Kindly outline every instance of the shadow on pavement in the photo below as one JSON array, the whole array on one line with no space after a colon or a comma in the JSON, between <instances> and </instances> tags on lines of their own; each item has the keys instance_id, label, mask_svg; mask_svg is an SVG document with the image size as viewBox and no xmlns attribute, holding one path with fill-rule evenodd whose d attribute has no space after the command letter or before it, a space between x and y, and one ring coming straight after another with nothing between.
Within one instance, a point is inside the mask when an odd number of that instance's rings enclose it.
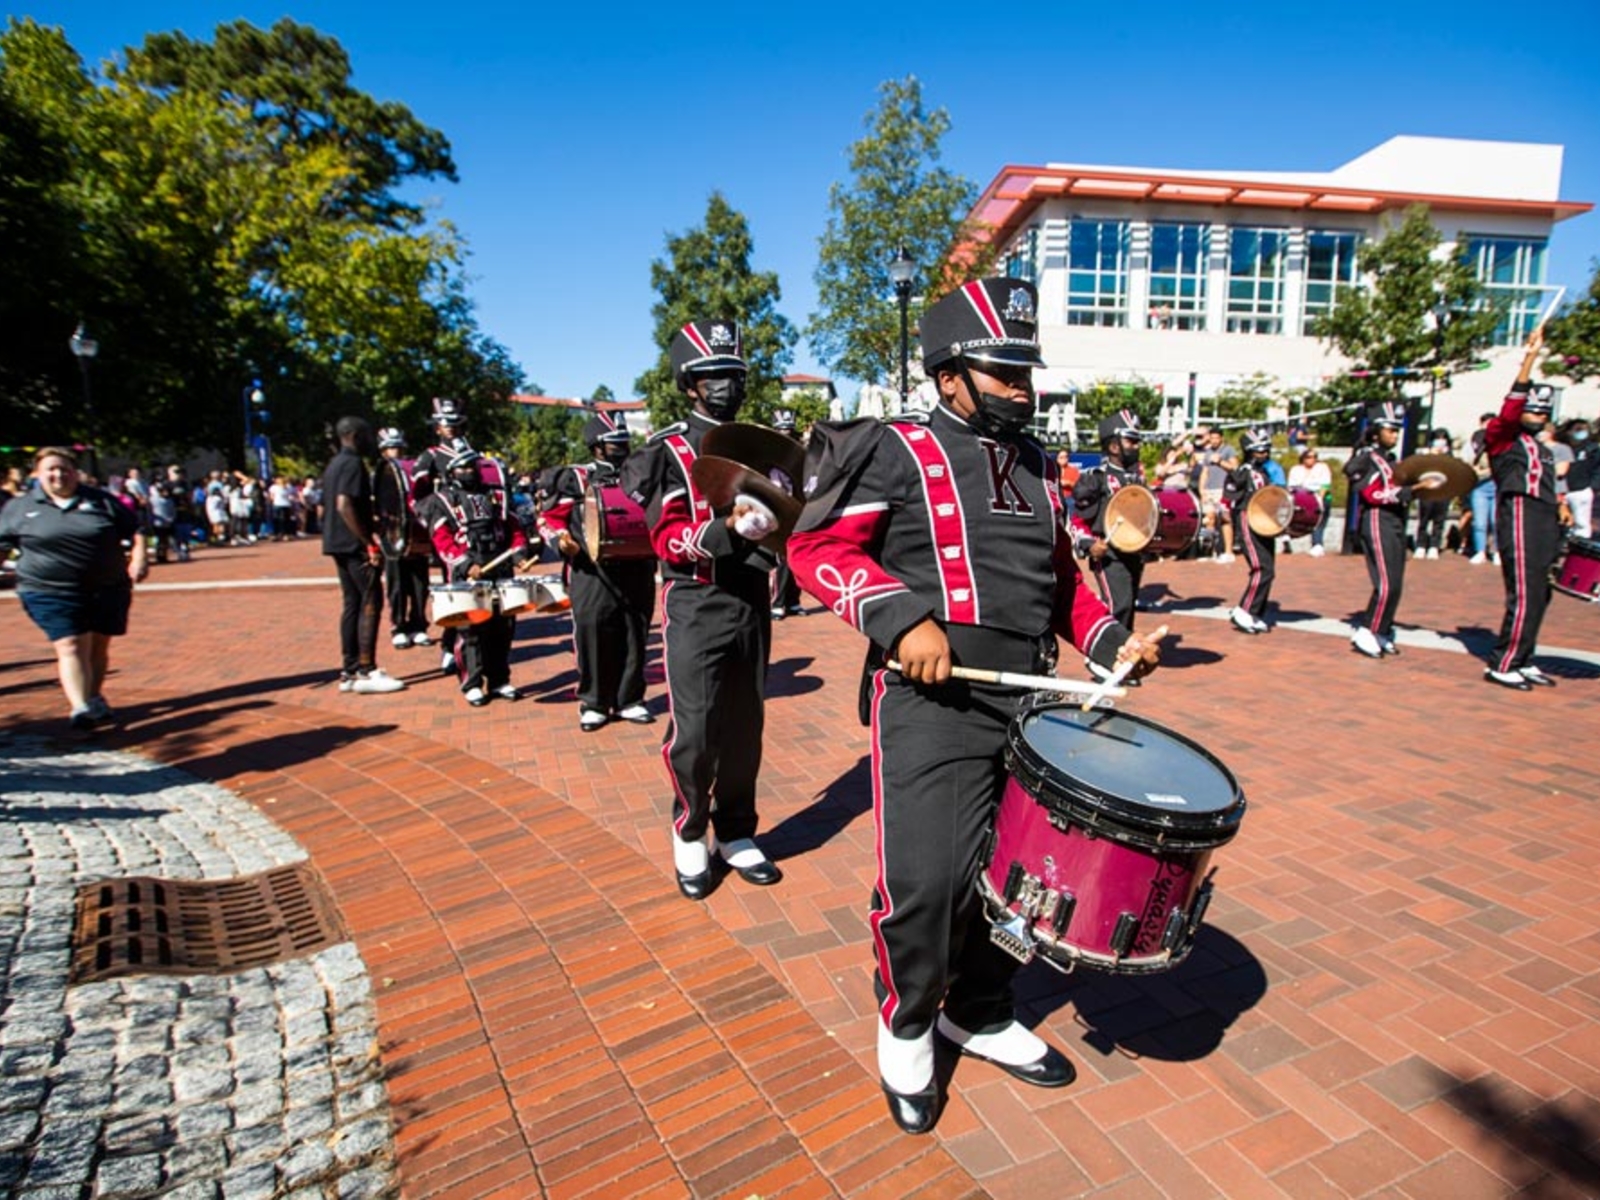
<instances>
[{"instance_id":1,"label":"shadow on pavement","mask_svg":"<svg viewBox=\"0 0 1600 1200\"><path fill-rule=\"evenodd\" d=\"M65 824L78 821L138 820L142 819L157 820L170 814L173 810L162 808L133 808L129 807L56 805L28 806L0 800L0 822L16 823Z\"/></svg>"},{"instance_id":2,"label":"shadow on pavement","mask_svg":"<svg viewBox=\"0 0 1600 1200\"><path fill-rule=\"evenodd\" d=\"M55 661L53 658L40 658L29 660L0 661L0 673L36 667L54 665Z\"/></svg>"},{"instance_id":3,"label":"shadow on pavement","mask_svg":"<svg viewBox=\"0 0 1600 1200\"><path fill-rule=\"evenodd\" d=\"M770 663L768 668L765 693L768 698L803 695L820 689L824 682L820 676L799 673L814 662L814 657L793 657Z\"/></svg>"},{"instance_id":4,"label":"shadow on pavement","mask_svg":"<svg viewBox=\"0 0 1600 1200\"><path fill-rule=\"evenodd\" d=\"M1497 1082L1491 1075L1465 1081L1435 1067L1436 1074L1448 1089L1443 1097L1450 1106L1479 1125L1485 1131L1556 1178L1529 1181L1517 1195L1531 1198L1565 1196L1572 1194L1600 1195L1600 1103L1576 1093L1527 1106L1527 1092Z\"/></svg>"},{"instance_id":5,"label":"shadow on pavement","mask_svg":"<svg viewBox=\"0 0 1600 1200\"><path fill-rule=\"evenodd\" d=\"M761 845L773 859L780 859L798 856L821 847L871 808L870 756L862 755L854 766L827 785L811 804L787 817L762 835Z\"/></svg>"},{"instance_id":6,"label":"shadow on pavement","mask_svg":"<svg viewBox=\"0 0 1600 1200\"><path fill-rule=\"evenodd\" d=\"M1216 664L1224 660L1226 656L1214 650L1185 644L1184 635L1178 634L1164 639L1161 648L1160 670L1179 669Z\"/></svg>"}]
</instances>

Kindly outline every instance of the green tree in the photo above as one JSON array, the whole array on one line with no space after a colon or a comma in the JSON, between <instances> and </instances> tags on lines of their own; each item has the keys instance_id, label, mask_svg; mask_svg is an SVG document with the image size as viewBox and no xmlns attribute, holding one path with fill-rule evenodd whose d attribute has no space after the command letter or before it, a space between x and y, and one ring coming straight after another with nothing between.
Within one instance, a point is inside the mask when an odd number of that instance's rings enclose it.
<instances>
[{"instance_id":1,"label":"green tree","mask_svg":"<svg viewBox=\"0 0 1600 1200\"><path fill-rule=\"evenodd\" d=\"M751 265L754 247L746 218L728 204L719 191L709 198L704 225L667 239L666 256L651 263L651 281L660 298L652 308L659 358L634 384L646 401L657 429L686 415L692 405L674 382L668 349L675 334L690 320L724 318L739 322L748 369L748 397L740 419L764 423L781 396L781 380L798 336L790 323L776 308L782 296L776 272L755 272Z\"/></svg>"},{"instance_id":2,"label":"green tree","mask_svg":"<svg viewBox=\"0 0 1600 1200\"><path fill-rule=\"evenodd\" d=\"M1080 432L1080 442L1087 447L1098 447L1097 425L1102 418L1126 408L1132 411L1138 419L1141 429L1155 429L1164 403L1163 394L1145 380L1122 381L1098 380L1076 393L1077 426Z\"/></svg>"},{"instance_id":3,"label":"green tree","mask_svg":"<svg viewBox=\"0 0 1600 1200\"><path fill-rule=\"evenodd\" d=\"M1257 372L1247 378L1231 380L1217 389L1210 397L1200 402L1200 411L1212 420L1224 422L1257 422L1265 420L1270 406L1276 398L1274 390L1275 377L1263 372Z\"/></svg>"},{"instance_id":4,"label":"green tree","mask_svg":"<svg viewBox=\"0 0 1600 1200\"><path fill-rule=\"evenodd\" d=\"M806 334L819 359L849 378L892 386L899 378L900 325L898 303L888 268L901 246L917 264L911 294L932 301L967 280L988 274L995 252L967 216L979 192L974 184L938 164L941 140L951 125L945 109L925 109L919 79L910 76L880 84L880 102L864 121L869 133L849 148L851 183L830 186L828 223L822 237L815 276L820 309L811 316Z\"/></svg>"},{"instance_id":5,"label":"green tree","mask_svg":"<svg viewBox=\"0 0 1600 1200\"><path fill-rule=\"evenodd\" d=\"M1600 374L1600 261L1596 261L1586 296L1576 302L1565 305L1559 315L1547 322L1545 330L1545 358L1542 368L1544 374L1563 377L1578 382Z\"/></svg>"},{"instance_id":6,"label":"green tree","mask_svg":"<svg viewBox=\"0 0 1600 1200\"><path fill-rule=\"evenodd\" d=\"M1435 368L1446 374L1469 369L1480 352L1489 345L1500 316L1487 302L1463 245L1453 257L1442 259L1435 255L1442 238L1424 205L1412 205L1398 225L1389 225L1381 237L1363 245L1357 258L1360 271L1371 279L1371 286L1343 290L1331 312L1313 322L1313 334L1327 340L1361 369L1390 372L1398 368ZM1388 375L1390 395L1399 390L1405 375Z\"/></svg>"}]
</instances>

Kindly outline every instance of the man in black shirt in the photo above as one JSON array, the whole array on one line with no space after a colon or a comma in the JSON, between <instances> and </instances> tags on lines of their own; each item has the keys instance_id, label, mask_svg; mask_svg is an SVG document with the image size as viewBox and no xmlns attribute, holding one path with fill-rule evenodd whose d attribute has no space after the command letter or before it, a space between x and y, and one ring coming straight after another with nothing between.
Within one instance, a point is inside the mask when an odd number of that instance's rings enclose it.
<instances>
[{"instance_id":1,"label":"man in black shirt","mask_svg":"<svg viewBox=\"0 0 1600 1200\"><path fill-rule=\"evenodd\" d=\"M375 447L371 426L359 417L340 417L335 429L341 447L324 472L322 488L328 516L323 529L323 554L334 559L343 595L340 629L342 657L339 691L372 694L400 691L405 685L377 668L375 660L379 615L381 604L381 548L374 529L371 478L363 457Z\"/></svg>"}]
</instances>

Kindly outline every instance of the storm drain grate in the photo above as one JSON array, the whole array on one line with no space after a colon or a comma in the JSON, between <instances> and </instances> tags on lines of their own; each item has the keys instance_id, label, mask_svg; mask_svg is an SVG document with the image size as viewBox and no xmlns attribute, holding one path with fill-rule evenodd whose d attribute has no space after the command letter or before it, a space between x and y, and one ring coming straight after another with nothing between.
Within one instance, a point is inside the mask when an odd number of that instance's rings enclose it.
<instances>
[{"instance_id":1,"label":"storm drain grate","mask_svg":"<svg viewBox=\"0 0 1600 1200\"><path fill-rule=\"evenodd\" d=\"M347 939L339 915L319 876L307 862L248 876L216 881L183 881L149 877L105 879L78 887L69 983L76 984L135 974L226 974L310 954Z\"/></svg>"}]
</instances>

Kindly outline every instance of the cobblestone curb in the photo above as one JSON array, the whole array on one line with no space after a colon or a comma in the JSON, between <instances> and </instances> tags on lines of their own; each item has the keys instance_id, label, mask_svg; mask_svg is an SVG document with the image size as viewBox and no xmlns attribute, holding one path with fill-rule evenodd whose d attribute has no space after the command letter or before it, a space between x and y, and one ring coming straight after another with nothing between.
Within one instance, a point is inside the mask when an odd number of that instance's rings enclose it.
<instances>
[{"instance_id":1,"label":"cobblestone curb","mask_svg":"<svg viewBox=\"0 0 1600 1200\"><path fill-rule=\"evenodd\" d=\"M305 860L293 839L239 797L171 768L122 752L62 749L40 740L0 737L0 1194L27 1200L124 1199L159 1195L184 1200L363 1200L397 1194L393 1142L368 971L348 941L307 957L227 976L139 976L67 988L75 888L89 879L144 874L180 879L224 879Z\"/></svg>"}]
</instances>

